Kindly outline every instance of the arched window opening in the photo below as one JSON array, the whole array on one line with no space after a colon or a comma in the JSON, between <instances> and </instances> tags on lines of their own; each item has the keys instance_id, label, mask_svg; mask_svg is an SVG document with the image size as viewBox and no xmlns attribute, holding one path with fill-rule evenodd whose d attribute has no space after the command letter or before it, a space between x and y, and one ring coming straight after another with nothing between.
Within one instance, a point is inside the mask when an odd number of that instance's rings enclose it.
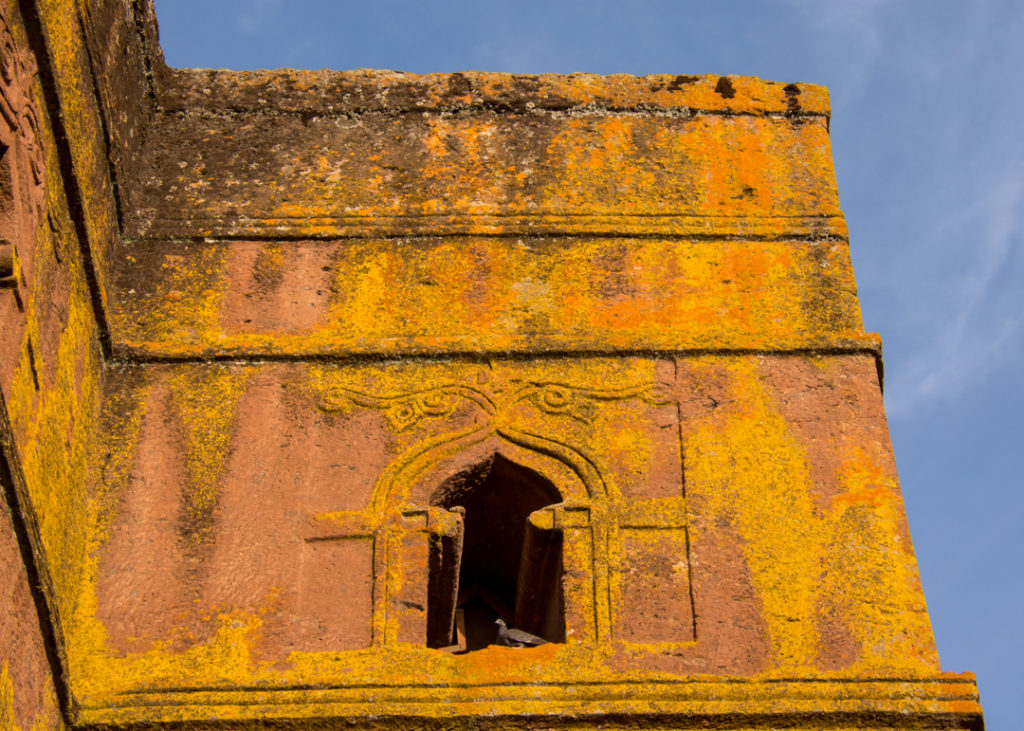
<instances>
[{"instance_id":1,"label":"arched window opening","mask_svg":"<svg viewBox=\"0 0 1024 731\"><path fill-rule=\"evenodd\" d=\"M461 514L465 529L457 541L438 537L432 547L428 601L428 647L458 646L469 652L496 643L497 619L553 642L565 641L564 602L562 587L562 536L560 530L543 527L543 521L530 521L531 514L563 500L555 486L537 473L496 454L484 462L445 481L432 495L431 505Z\"/></svg>"}]
</instances>

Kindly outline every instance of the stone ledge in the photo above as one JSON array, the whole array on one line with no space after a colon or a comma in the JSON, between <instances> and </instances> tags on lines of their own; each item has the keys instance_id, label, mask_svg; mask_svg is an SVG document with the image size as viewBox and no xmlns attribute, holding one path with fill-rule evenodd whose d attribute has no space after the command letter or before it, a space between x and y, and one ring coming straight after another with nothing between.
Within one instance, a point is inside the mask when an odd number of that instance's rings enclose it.
<instances>
[{"instance_id":1,"label":"stone ledge","mask_svg":"<svg viewBox=\"0 0 1024 731\"><path fill-rule=\"evenodd\" d=\"M486 347L473 347L476 343L457 338L427 342L413 339L390 339L362 347L346 347L337 341L326 340L317 348L303 348L299 341L283 342L270 336L231 346L207 346L200 344L183 344L173 341L155 342L119 341L114 344L113 361L120 363L159 363L233 361L245 362L304 361L333 361L374 362L396 358L447 360L485 361L490 359L527 356L538 359L557 357L575 359L594 357L684 357L709 355L732 356L768 355L871 355L881 362L882 345L878 334L851 333L845 336L799 341L752 343L748 346L696 347L692 348L650 347L626 349L613 343L599 348L585 343L552 341L525 335Z\"/></svg>"},{"instance_id":2,"label":"stone ledge","mask_svg":"<svg viewBox=\"0 0 1024 731\"><path fill-rule=\"evenodd\" d=\"M514 717L516 727L607 728L609 723L623 726L740 729L782 725L788 728L858 728L893 729L914 728L981 729L983 724L974 675L949 673L927 678L879 678L787 679L704 678L568 684L535 683L368 685L347 687L222 690L210 689L153 691L115 694L101 698L85 699L79 707L76 726L110 728L143 723L156 727L189 728L189 722L203 721L203 728L240 727L238 723L278 721L289 723L288 728L314 728L331 721L353 728L457 727L502 728Z\"/></svg>"},{"instance_id":3,"label":"stone ledge","mask_svg":"<svg viewBox=\"0 0 1024 731\"><path fill-rule=\"evenodd\" d=\"M288 242L226 241L173 243L142 239L124 246L116 264L110 319L114 351L134 357L283 356L294 357L476 353L546 353L707 350L863 350L862 324L845 241L683 241L660 239L543 238L532 239L471 237Z\"/></svg>"},{"instance_id":4,"label":"stone ledge","mask_svg":"<svg viewBox=\"0 0 1024 731\"><path fill-rule=\"evenodd\" d=\"M160 107L166 111L218 110L225 112L252 111L345 115L372 112L410 112L485 109L525 113L535 110L564 110L588 107L601 110L692 111L731 114L776 114L829 116L828 92L823 86L765 81L755 77L706 75L700 76L663 74L649 76L577 74L528 75L476 72L420 75L386 70L320 71L287 69L252 71L168 69L162 76L158 91Z\"/></svg>"},{"instance_id":5,"label":"stone ledge","mask_svg":"<svg viewBox=\"0 0 1024 731\"><path fill-rule=\"evenodd\" d=\"M843 215L766 216L565 214L546 213L542 214L482 214L305 216L254 218L244 216L178 217L161 216L150 219L140 215L125 224L130 238L173 239L183 235L207 238L272 238L276 240L299 238L322 239L375 236L442 236L465 235L538 236L580 235L615 236L667 236L715 240L740 239L775 240L798 239L848 239L848 230Z\"/></svg>"}]
</instances>

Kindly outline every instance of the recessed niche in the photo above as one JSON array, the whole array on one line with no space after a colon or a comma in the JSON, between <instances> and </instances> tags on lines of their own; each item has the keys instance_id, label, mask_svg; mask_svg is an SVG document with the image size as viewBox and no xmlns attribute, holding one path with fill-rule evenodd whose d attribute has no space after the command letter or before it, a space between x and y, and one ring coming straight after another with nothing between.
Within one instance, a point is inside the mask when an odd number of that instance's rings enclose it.
<instances>
[{"instance_id":1,"label":"recessed niche","mask_svg":"<svg viewBox=\"0 0 1024 731\"><path fill-rule=\"evenodd\" d=\"M454 647L471 652L495 643L497 630L495 620L501 618L510 626L522 629L555 643L565 641L564 599L562 585L562 530L542 527L543 522L529 520L532 513L562 501L562 496L550 480L495 453L485 461L444 481L432 495L430 503L461 516L464 528L460 535L435 538L431 548L430 585L428 595L427 645L433 647Z\"/></svg>"}]
</instances>

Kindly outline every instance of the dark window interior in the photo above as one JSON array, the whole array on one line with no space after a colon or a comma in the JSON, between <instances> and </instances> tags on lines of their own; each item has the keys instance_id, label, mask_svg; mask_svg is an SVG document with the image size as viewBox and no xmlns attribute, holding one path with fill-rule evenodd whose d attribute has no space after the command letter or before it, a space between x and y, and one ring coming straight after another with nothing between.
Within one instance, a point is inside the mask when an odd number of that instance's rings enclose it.
<instances>
[{"instance_id":1,"label":"dark window interior","mask_svg":"<svg viewBox=\"0 0 1024 731\"><path fill-rule=\"evenodd\" d=\"M464 513L464 525L456 588L448 585L454 578L454 569L450 569L451 579L445 579L441 560L432 561L428 611L428 645L438 647L458 645L469 652L495 643L497 617L512 627L523 629L552 642L563 642L565 634L562 585L562 537L560 531L543 531L527 524L532 512L563 501L553 484L533 471L497 455L445 481L432 496L431 505ZM442 597L456 595L454 616L448 617ZM438 544L434 553L439 555L445 549Z\"/></svg>"}]
</instances>

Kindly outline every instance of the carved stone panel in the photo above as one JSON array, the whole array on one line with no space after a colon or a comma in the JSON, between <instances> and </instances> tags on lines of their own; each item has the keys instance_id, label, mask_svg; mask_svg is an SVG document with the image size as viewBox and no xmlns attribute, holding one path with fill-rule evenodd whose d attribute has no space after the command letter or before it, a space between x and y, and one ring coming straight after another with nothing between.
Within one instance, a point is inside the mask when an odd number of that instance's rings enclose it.
<instances>
[{"instance_id":1,"label":"carved stone panel","mask_svg":"<svg viewBox=\"0 0 1024 731\"><path fill-rule=\"evenodd\" d=\"M38 385L33 344L24 342L26 300L33 281L38 228L45 215L45 160L37 108L33 96L36 73L35 60L23 42L18 39L6 20L0 14L0 384L9 389L14 367L26 355L34 378Z\"/></svg>"}]
</instances>

